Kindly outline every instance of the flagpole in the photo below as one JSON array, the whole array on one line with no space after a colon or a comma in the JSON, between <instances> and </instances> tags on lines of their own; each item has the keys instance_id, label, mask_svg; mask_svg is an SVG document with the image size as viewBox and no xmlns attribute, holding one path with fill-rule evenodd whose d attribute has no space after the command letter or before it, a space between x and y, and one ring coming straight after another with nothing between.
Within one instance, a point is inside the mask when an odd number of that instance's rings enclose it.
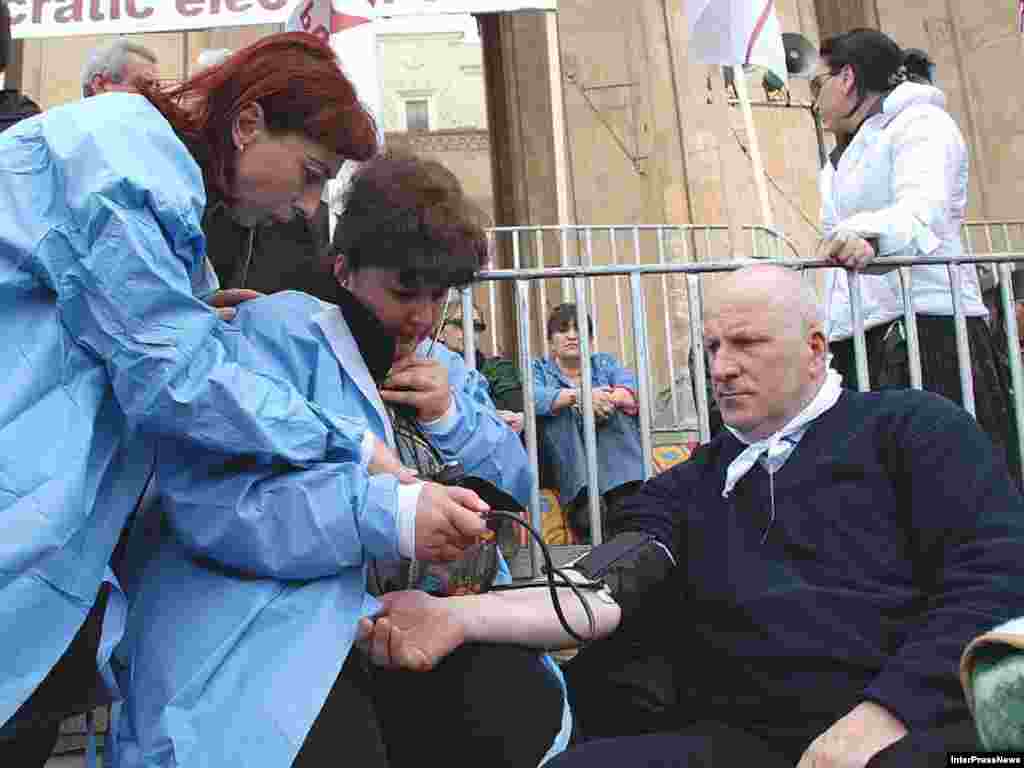
<instances>
[{"instance_id":1,"label":"flagpole","mask_svg":"<svg viewBox=\"0 0 1024 768\"><path fill-rule=\"evenodd\" d=\"M774 228L772 213L769 200L765 172L748 92L748 82L742 65L733 67L735 87L747 135L749 152L753 168L755 185L761 209L762 222L766 227Z\"/></svg>"}]
</instances>

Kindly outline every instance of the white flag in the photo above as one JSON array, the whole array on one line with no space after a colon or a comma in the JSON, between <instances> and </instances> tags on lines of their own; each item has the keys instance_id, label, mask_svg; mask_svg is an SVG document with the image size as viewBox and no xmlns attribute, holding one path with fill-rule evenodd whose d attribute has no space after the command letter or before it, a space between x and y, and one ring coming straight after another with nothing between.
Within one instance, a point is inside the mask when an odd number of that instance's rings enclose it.
<instances>
[{"instance_id":1,"label":"white flag","mask_svg":"<svg viewBox=\"0 0 1024 768\"><path fill-rule=\"evenodd\" d=\"M770 70L785 83L787 79L786 56L779 24L773 0L686 0L686 10L690 39L690 50L698 60L708 64L728 66L757 65Z\"/></svg>"}]
</instances>

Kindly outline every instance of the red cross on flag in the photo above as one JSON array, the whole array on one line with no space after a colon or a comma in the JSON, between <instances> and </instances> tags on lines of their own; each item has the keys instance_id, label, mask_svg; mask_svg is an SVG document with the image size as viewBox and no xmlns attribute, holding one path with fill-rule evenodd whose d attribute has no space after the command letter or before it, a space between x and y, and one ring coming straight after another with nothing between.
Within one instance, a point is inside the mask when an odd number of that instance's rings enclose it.
<instances>
[{"instance_id":1,"label":"red cross on flag","mask_svg":"<svg viewBox=\"0 0 1024 768\"><path fill-rule=\"evenodd\" d=\"M287 31L302 31L309 32L328 40L329 36L371 22L377 0L337 0L332 4L331 0L304 0L295 9L286 26Z\"/></svg>"}]
</instances>

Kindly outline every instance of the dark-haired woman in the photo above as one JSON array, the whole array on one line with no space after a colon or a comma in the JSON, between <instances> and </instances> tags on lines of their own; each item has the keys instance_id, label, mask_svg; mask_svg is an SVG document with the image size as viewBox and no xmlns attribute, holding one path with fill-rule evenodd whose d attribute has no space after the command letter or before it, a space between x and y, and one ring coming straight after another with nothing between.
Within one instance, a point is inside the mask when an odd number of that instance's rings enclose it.
<instances>
[{"instance_id":1,"label":"dark-haired woman","mask_svg":"<svg viewBox=\"0 0 1024 768\"><path fill-rule=\"evenodd\" d=\"M313 213L326 181L348 159L366 159L377 151L376 129L328 46L308 34L271 35L167 93L149 88L144 95L112 94L61 107L21 122L0 135L0 345L6 352L0 377L0 607L0 765L32 766L46 761L62 715L85 711L110 681L109 650L123 631L125 602L119 583L115 548L151 473L156 436L171 437L202 450L241 457L270 477L297 465L364 467L398 469L398 463L361 422L328 412L280 380L237 362L244 343L200 298L213 290L200 223L206 205L225 205L239 221L247 224Z\"/></svg>"},{"instance_id":2,"label":"dark-haired woman","mask_svg":"<svg viewBox=\"0 0 1024 768\"><path fill-rule=\"evenodd\" d=\"M590 532L587 461L583 436L580 336L576 323L576 304L567 303L555 307L547 319L547 331L551 357L532 361L534 397L540 432L542 461L552 475L558 490L560 503L579 534L585 538ZM598 485L597 492L605 501L605 525L614 518L623 499L635 490L644 479L636 393L636 375L608 354L598 353L590 356L593 406L596 422ZM589 334L593 336L592 322L588 315Z\"/></svg>"},{"instance_id":3,"label":"dark-haired woman","mask_svg":"<svg viewBox=\"0 0 1024 768\"><path fill-rule=\"evenodd\" d=\"M378 564L412 556L404 523L415 500L441 491L433 482L396 485L376 476L365 496L349 492L332 482L332 472L315 469L266 483L223 455L195 452L169 441L160 447L161 500L168 526L157 554L145 569L121 651L131 662L122 677L127 703L118 742L122 768L215 765L219 767L357 765L363 768L400 768L438 763L448 766L533 766L568 740L567 709L558 671L548 657L517 645L470 642L436 660L437 669L425 674L368 668L366 657L351 647L360 618L372 617L380 604L366 591L369 577L378 582ZM324 408L365 420L370 431L398 452L408 431L428 442L441 461L459 461L468 471L522 498L528 493L530 469L519 438L502 424L487 396L487 382L446 348L427 339L447 289L471 282L486 258L486 236L454 176L437 163L388 153L363 164L352 177L335 240L339 255L331 305L297 292L279 293L242 304L233 327L248 342L246 362L292 384ZM337 507L353 510L354 525L336 526L330 538L304 534ZM408 411L400 422L388 412L388 401Z\"/></svg>"},{"instance_id":4,"label":"dark-haired woman","mask_svg":"<svg viewBox=\"0 0 1024 768\"><path fill-rule=\"evenodd\" d=\"M825 257L849 269L882 268L886 257L962 256L961 230L967 200L968 152L960 130L945 108L945 96L923 78L919 53L911 53L909 69L906 54L886 34L861 28L824 41L811 87L825 129L836 134L839 141L820 177ZM950 278L946 264L913 266L911 297L917 317L924 388L962 403ZM908 387L910 382L899 273L891 270L883 274L864 274L860 282L870 377L874 387ZM970 350L977 420L1002 450L1008 449L1007 429L1010 422L1007 395L998 370L977 273L972 263L953 267L959 275ZM845 270L828 270L825 291L833 364L850 387L856 386L849 293Z\"/></svg>"}]
</instances>

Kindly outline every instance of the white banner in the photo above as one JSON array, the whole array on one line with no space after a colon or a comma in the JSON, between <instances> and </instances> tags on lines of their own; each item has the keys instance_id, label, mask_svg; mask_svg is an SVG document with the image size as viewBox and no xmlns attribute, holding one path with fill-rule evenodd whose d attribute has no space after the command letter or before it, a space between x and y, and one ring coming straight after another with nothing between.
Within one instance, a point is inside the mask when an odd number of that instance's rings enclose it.
<instances>
[{"instance_id":1,"label":"white banner","mask_svg":"<svg viewBox=\"0 0 1024 768\"><path fill-rule=\"evenodd\" d=\"M157 0L8 0L12 21L12 36L17 39L83 35L122 34L264 24L284 24L300 6L308 4L309 0ZM352 8L359 8L357 15L372 18L404 16L542 10L553 11L557 9L557 0L397 0L385 6L381 0L335 0L336 13L353 14Z\"/></svg>"}]
</instances>

